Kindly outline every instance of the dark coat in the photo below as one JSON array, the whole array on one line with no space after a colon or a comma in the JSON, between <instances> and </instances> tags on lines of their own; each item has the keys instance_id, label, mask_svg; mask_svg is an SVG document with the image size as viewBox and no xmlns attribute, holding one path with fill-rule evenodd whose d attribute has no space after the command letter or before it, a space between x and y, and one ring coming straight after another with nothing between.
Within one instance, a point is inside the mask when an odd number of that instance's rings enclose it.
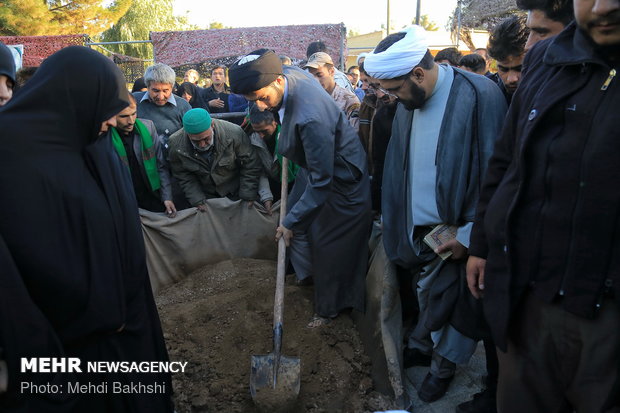
<instances>
[{"instance_id":1,"label":"dark coat","mask_svg":"<svg viewBox=\"0 0 620 413\"><path fill-rule=\"evenodd\" d=\"M188 200L192 206L197 206L209 197L206 188L212 184L208 181L212 179L219 197L229 196L233 198L238 197L245 200L256 200L259 178L262 172L262 166L258 157L254 152L248 137L239 126L223 120L213 119L215 138L213 161L209 170L206 162L195 149L184 129L178 131L170 137L169 161L173 175L177 178Z\"/></svg>"},{"instance_id":2,"label":"dark coat","mask_svg":"<svg viewBox=\"0 0 620 413\"><path fill-rule=\"evenodd\" d=\"M381 192L385 157L391 134L393 120L396 112L397 104L396 102L386 104L382 104L377 110L372 120L371 127L372 128L370 144L372 149L369 153L372 163L372 170L373 172L371 190L372 194L372 202L373 210L381 211Z\"/></svg>"},{"instance_id":3,"label":"dark coat","mask_svg":"<svg viewBox=\"0 0 620 413\"><path fill-rule=\"evenodd\" d=\"M128 169L123 165L114 151L109 135L99 133L103 123L128 106L128 95L122 73L114 63L99 53L84 47L74 46L62 49L46 59L26 87L0 111L0 189L5 201L4 212L0 217L0 231L30 299L37 309L27 308L22 311L24 332L36 325L52 328L66 356L81 358L83 367L89 361L168 361L167 354L147 271L143 236ZM63 409L68 412L137 411L172 412L170 374L96 373L83 370L79 381L94 383L117 381L126 384L139 381L146 384L165 381L167 391L163 394L123 394L77 395L74 409ZM40 356L46 356L53 343L50 337L32 337L41 341ZM12 350L32 355L36 347L30 344ZM25 411L54 411L49 408L33 407ZM0 271L2 285L7 273ZM49 104L62 99L63 104Z\"/></svg>"},{"instance_id":4,"label":"dark coat","mask_svg":"<svg viewBox=\"0 0 620 413\"><path fill-rule=\"evenodd\" d=\"M474 222L475 209L487 164L502 125L506 108L505 100L497 86L485 77L454 69L454 77L440 131L436 157L437 169L436 191L437 209L444 224L461 226L468 222ZM413 112L407 110L399 103L392 129L392 134L386 154L382 188L383 238L386 253L390 260L403 267L410 268L421 260L416 256L421 250L411 243L412 225L408 212L411 198L408 171L409 151Z\"/></svg>"},{"instance_id":5,"label":"dark coat","mask_svg":"<svg viewBox=\"0 0 620 413\"><path fill-rule=\"evenodd\" d=\"M620 178L620 152L617 110L620 105L620 89L618 79L613 79L606 90L601 89L610 73L610 66L596 54L590 40L572 24L555 38L538 43L526 56L521 84L514 96L501 139L496 146L485 181L471 238L470 254L487 259L485 271L485 312L498 347L506 349L508 324L534 273L544 270L554 270L562 280L562 288L565 292L563 304L566 310L585 317L594 317L605 290L614 289L616 297L620 297L620 193L615 189ZM568 192L576 201L565 208L573 208L572 218L565 223L571 230L567 249L558 253L566 254L566 261L562 267L547 268L544 263L538 263L537 271L521 271L525 262L530 262L536 233L523 234L515 221L529 200L523 196L534 188L552 196L554 188L545 188L544 180L533 182L530 178L533 171L541 168L540 164L532 164L528 152L537 142L550 136L564 137L580 134L585 148L577 154L579 161L569 169L580 168L579 184ZM580 127L564 130L567 116L581 116ZM558 246L565 241L565 236L555 233ZM585 90L590 98L578 102L573 96L584 96ZM542 293L555 295L559 291L559 287ZM533 216L542 219L542 211L538 210ZM537 221L540 229L545 221Z\"/></svg>"},{"instance_id":6,"label":"dark coat","mask_svg":"<svg viewBox=\"0 0 620 413\"><path fill-rule=\"evenodd\" d=\"M331 315L351 306L361 311L364 307L364 284L368 255L368 239L370 228L370 187L367 169L366 155L355 130L351 126L344 113L338 108L333 100L309 74L295 67L285 66L284 71L288 88L278 147L278 152L300 166L289 201L289 210L284 220L284 226L294 231L307 231L310 238L315 281L315 308L319 315Z\"/></svg>"},{"instance_id":7,"label":"dark coat","mask_svg":"<svg viewBox=\"0 0 620 413\"><path fill-rule=\"evenodd\" d=\"M228 85L224 85L224 92L217 92L212 85L212 86L200 90L202 100L205 102L206 108L210 113L224 113L229 112L229 99L230 89ZM208 102L218 98L224 101L224 108L215 108L208 105Z\"/></svg>"}]
</instances>

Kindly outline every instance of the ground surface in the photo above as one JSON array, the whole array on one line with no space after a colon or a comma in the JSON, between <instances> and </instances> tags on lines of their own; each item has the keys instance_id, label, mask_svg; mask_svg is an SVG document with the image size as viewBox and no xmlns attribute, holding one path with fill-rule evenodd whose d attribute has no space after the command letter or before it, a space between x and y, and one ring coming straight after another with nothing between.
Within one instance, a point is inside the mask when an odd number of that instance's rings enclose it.
<instances>
[{"instance_id":1,"label":"ground surface","mask_svg":"<svg viewBox=\"0 0 620 413\"><path fill-rule=\"evenodd\" d=\"M172 376L177 413L201 412L246 413L257 412L249 391L251 355L264 355L272 351L273 300L275 284L275 262L249 259L237 259L204 267L184 280L161 291L157 298L160 315L171 361L188 361L188 371ZM390 399L374 391L368 374L370 361L363 353L361 342L351 318L343 314L330 324L317 329L307 329L306 325L312 316L312 288L286 285L285 293L283 355L301 359L301 388L297 403L290 411L295 412L355 413L370 412L392 408Z\"/></svg>"}]
</instances>

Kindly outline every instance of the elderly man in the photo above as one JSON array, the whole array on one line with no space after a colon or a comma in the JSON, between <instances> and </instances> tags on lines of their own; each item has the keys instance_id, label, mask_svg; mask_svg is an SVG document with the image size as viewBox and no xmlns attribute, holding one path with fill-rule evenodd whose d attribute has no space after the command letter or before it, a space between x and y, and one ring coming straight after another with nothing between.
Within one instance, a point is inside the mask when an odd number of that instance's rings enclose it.
<instances>
[{"instance_id":1,"label":"elderly man","mask_svg":"<svg viewBox=\"0 0 620 413\"><path fill-rule=\"evenodd\" d=\"M620 278L619 274L620 228L617 217L620 206L619 192L611 189L620 178L617 115L620 93L617 75L620 45L620 3L616 0L574 0L575 23L570 24L556 37L540 41L526 55L522 82L510 108L503 133L491 159L472 232L467 274L470 291L478 297L483 293L485 313L499 350L498 412L557 412L565 398L577 412L620 412L620 308Z\"/></svg>"},{"instance_id":2,"label":"elderly man","mask_svg":"<svg viewBox=\"0 0 620 413\"><path fill-rule=\"evenodd\" d=\"M233 91L242 94L262 110L268 109L278 113L281 124L278 152L300 166L289 200L289 208L282 226L278 227L276 237L283 237L290 248L290 257L298 279L314 276L316 316L307 327L317 327L327 323L346 307L363 310L365 279L368 255L368 239L370 228L370 188L365 154L355 130L351 127L344 114L311 76L299 68L282 65L277 55L272 51L261 49L243 57L231 67L229 74Z\"/></svg>"},{"instance_id":3,"label":"elderly man","mask_svg":"<svg viewBox=\"0 0 620 413\"><path fill-rule=\"evenodd\" d=\"M154 124L158 132L163 138L164 146L167 147L169 137L182 127L182 116L192 108L186 100L177 98L172 92L175 84L175 73L172 68L164 64L159 63L147 68L144 75L144 79L147 87L147 92L135 92L133 95L138 103L137 108L137 114L139 118L151 120Z\"/></svg>"},{"instance_id":4,"label":"elderly man","mask_svg":"<svg viewBox=\"0 0 620 413\"><path fill-rule=\"evenodd\" d=\"M359 129L359 114L360 102L355 94L337 85L334 76L335 70L332 59L327 53L321 52L317 52L311 56L304 67L314 76L325 90L335 100L337 107L346 114L347 118L356 131Z\"/></svg>"},{"instance_id":5,"label":"elderly man","mask_svg":"<svg viewBox=\"0 0 620 413\"><path fill-rule=\"evenodd\" d=\"M129 94L129 106L116 115L116 126L111 128L112 142L118 155L130 171L134 190L139 207L154 212L164 212L171 217L176 216L176 208L172 199L172 193L169 172L164 159L159 137L152 121L145 119L137 119L137 110L135 98Z\"/></svg>"},{"instance_id":6,"label":"elderly man","mask_svg":"<svg viewBox=\"0 0 620 413\"><path fill-rule=\"evenodd\" d=\"M525 54L525 46L527 42L529 34L529 30L525 24L525 18L521 16L511 16L498 24L493 30L489 38L488 52L491 57L497 61L497 74L490 78L496 82L502 91L509 104L520 82L521 76L522 65Z\"/></svg>"},{"instance_id":7,"label":"elderly man","mask_svg":"<svg viewBox=\"0 0 620 413\"><path fill-rule=\"evenodd\" d=\"M417 293L420 310L418 322L409 337L409 343L404 355L405 367L431 363L430 371L417 391L421 400L431 402L443 396L454 375L456 364L466 363L475 349L476 341L463 333L476 337L480 332L468 327L468 316L477 309L458 286L464 272L470 231L483 174L502 124L506 105L499 89L487 78L434 62L429 50L425 31L419 26L411 26L407 31L387 36L364 61L365 71L378 81L384 93L396 95L399 102L386 155L382 189L383 239L387 255L395 264L410 270ZM424 239L433 229L442 230L446 237L435 250L425 244Z\"/></svg>"},{"instance_id":8,"label":"elderly man","mask_svg":"<svg viewBox=\"0 0 620 413\"><path fill-rule=\"evenodd\" d=\"M158 133L163 147L164 159L168 158L169 139L172 134L182 128L182 119L184 114L191 109L191 105L185 100L176 96L172 93L175 83L175 73L172 68L164 64L159 63L147 68L144 77L147 88L147 92L137 92L132 93L137 102L137 116L142 119L147 119L153 122ZM174 178L171 182L175 206L180 209L187 209L190 205L184 197L181 188Z\"/></svg>"},{"instance_id":9,"label":"elderly man","mask_svg":"<svg viewBox=\"0 0 620 413\"><path fill-rule=\"evenodd\" d=\"M249 139L243 130L238 126L223 120L213 119L205 109L196 108L187 112L183 118L183 128L171 136L169 160L173 174L178 180L190 204L204 212L206 208L206 200L212 198L227 197L234 200L241 199L252 202L257 199L257 190L261 167L259 160L253 151Z\"/></svg>"}]
</instances>

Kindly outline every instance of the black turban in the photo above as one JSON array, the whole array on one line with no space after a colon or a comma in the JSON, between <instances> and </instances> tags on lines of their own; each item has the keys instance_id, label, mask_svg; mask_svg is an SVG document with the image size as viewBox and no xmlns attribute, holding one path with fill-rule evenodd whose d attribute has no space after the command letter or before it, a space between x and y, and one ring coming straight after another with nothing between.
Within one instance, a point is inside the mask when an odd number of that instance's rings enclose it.
<instances>
[{"instance_id":1,"label":"black turban","mask_svg":"<svg viewBox=\"0 0 620 413\"><path fill-rule=\"evenodd\" d=\"M15 61L12 53L7 46L0 42L0 75L5 75L15 83L15 76L16 72L15 67Z\"/></svg>"},{"instance_id":2,"label":"black turban","mask_svg":"<svg viewBox=\"0 0 620 413\"><path fill-rule=\"evenodd\" d=\"M248 54L248 56L253 55L259 55L260 57L254 60L242 64L238 64L243 58L238 61L229 68L229 75L230 85L233 93L238 94L245 95L260 89L272 83L279 76L283 73L281 61L279 57L273 51L265 49L260 49Z\"/></svg>"}]
</instances>

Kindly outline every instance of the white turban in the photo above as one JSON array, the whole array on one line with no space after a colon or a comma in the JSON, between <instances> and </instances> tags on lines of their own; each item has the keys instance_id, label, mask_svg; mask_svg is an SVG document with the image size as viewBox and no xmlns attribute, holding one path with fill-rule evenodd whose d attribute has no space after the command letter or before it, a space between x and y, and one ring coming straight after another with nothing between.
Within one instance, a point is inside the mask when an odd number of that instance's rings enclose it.
<instances>
[{"instance_id":1,"label":"white turban","mask_svg":"<svg viewBox=\"0 0 620 413\"><path fill-rule=\"evenodd\" d=\"M364 61L364 70L372 77L379 79L392 79L407 74L417 65L418 65L428 50L428 42L426 38L426 31L420 26L414 25L403 31L407 34L401 39L382 52L368 54Z\"/></svg>"}]
</instances>

